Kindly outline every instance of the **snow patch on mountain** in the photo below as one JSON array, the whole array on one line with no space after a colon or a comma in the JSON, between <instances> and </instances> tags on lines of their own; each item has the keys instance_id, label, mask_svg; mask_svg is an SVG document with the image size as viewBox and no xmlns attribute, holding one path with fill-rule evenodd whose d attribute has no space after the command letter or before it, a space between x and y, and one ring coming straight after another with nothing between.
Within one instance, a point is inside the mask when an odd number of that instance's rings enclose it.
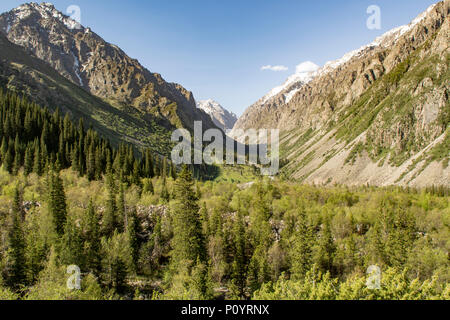
<instances>
[{"instance_id":1,"label":"snow patch on mountain","mask_svg":"<svg viewBox=\"0 0 450 320\"><path fill-rule=\"evenodd\" d=\"M197 101L197 108L202 110L209 115L213 121L217 126L225 131L232 129L237 120L237 116L233 113L227 110L223 107L217 102L211 99L205 100Z\"/></svg>"},{"instance_id":2,"label":"snow patch on mountain","mask_svg":"<svg viewBox=\"0 0 450 320\"><path fill-rule=\"evenodd\" d=\"M287 89L296 83L307 83L311 81L314 77L315 73L320 67L311 61L307 61L300 64L296 67L296 73L292 75L280 86L274 88L266 95L262 99L262 104L266 103L269 100L283 91ZM290 97L289 100L291 99L293 95L291 97L292 91L289 93L287 93L287 97ZM295 90L299 88L295 88Z\"/></svg>"},{"instance_id":3,"label":"snow patch on mountain","mask_svg":"<svg viewBox=\"0 0 450 320\"><path fill-rule=\"evenodd\" d=\"M283 92L290 89L290 91L284 93L283 97L285 103L289 103L295 95L295 94L299 92L301 86L310 82L315 78L326 74L336 69L345 64L354 58L362 55L368 50L370 50L380 46L386 47L396 42L401 36L410 31L418 24L425 19L428 13L432 11L436 4L433 4L424 12L417 17L409 24L395 28L376 38L373 42L358 49L347 53L341 58L336 60L327 62L322 68L309 61L299 64L296 69L296 73L292 75L281 85L274 88L260 100L257 104L262 105L266 104L268 101Z\"/></svg>"},{"instance_id":4,"label":"snow patch on mountain","mask_svg":"<svg viewBox=\"0 0 450 320\"><path fill-rule=\"evenodd\" d=\"M58 20L64 24L67 28L71 30L84 29L82 25L78 22L69 17L64 15L60 12L50 3L44 3L40 4L34 3L28 3L20 6L12 10L14 20L22 20L27 18L33 14L34 12L38 12L43 19L49 19L53 18Z\"/></svg>"},{"instance_id":5,"label":"snow patch on mountain","mask_svg":"<svg viewBox=\"0 0 450 320\"><path fill-rule=\"evenodd\" d=\"M71 54L74 60L74 64L73 69L79 81L80 86L83 86L84 84L80 75L79 71L80 63L78 58L72 51Z\"/></svg>"}]
</instances>

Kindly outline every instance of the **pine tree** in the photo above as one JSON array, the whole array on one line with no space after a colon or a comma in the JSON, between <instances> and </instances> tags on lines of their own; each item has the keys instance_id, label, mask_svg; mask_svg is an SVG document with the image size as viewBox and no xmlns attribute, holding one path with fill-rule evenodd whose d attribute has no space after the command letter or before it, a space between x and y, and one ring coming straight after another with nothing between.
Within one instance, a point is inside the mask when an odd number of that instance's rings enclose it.
<instances>
[{"instance_id":1,"label":"pine tree","mask_svg":"<svg viewBox=\"0 0 450 320\"><path fill-rule=\"evenodd\" d=\"M38 143L35 149L34 157L33 172L34 172L38 175L41 176L43 172L43 168L41 158L41 154L39 146L39 144Z\"/></svg>"},{"instance_id":2,"label":"pine tree","mask_svg":"<svg viewBox=\"0 0 450 320\"><path fill-rule=\"evenodd\" d=\"M31 148L30 146L26 148L24 163L24 171L25 175L29 175L33 170L33 153Z\"/></svg>"},{"instance_id":3,"label":"pine tree","mask_svg":"<svg viewBox=\"0 0 450 320\"><path fill-rule=\"evenodd\" d=\"M58 172L51 171L49 174L50 184L49 191L49 211L53 219L55 230L59 237L63 235L67 217L67 211L66 198L65 194L62 180Z\"/></svg>"},{"instance_id":4,"label":"pine tree","mask_svg":"<svg viewBox=\"0 0 450 320\"><path fill-rule=\"evenodd\" d=\"M12 148L8 148L8 150L5 156L4 163L5 168L8 172L12 174L13 173L14 163L14 157L10 149Z\"/></svg>"},{"instance_id":5,"label":"pine tree","mask_svg":"<svg viewBox=\"0 0 450 320\"><path fill-rule=\"evenodd\" d=\"M17 134L15 139L14 148L14 159L13 172L16 176L22 165L22 152L19 137L19 135Z\"/></svg>"},{"instance_id":6,"label":"pine tree","mask_svg":"<svg viewBox=\"0 0 450 320\"><path fill-rule=\"evenodd\" d=\"M127 228L128 224L128 219L126 211L125 200L125 194L124 185L122 182L120 185L119 197L117 203L117 216L118 216L117 220L118 228L119 232L123 232Z\"/></svg>"},{"instance_id":7,"label":"pine tree","mask_svg":"<svg viewBox=\"0 0 450 320\"><path fill-rule=\"evenodd\" d=\"M100 242L99 218L95 211L94 204L91 198L86 214L85 233L85 249L86 265L88 269L98 276L101 270Z\"/></svg>"},{"instance_id":8,"label":"pine tree","mask_svg":"<svg viewBox=\"0 0 450 320\"><path fill-rule=\"evenodd\" d=\"M174 180L176 180L177 176L176 175L176 166L172 163L168 164L170 165L169 173L171 178Z\"/></svg>"},{"instance_id":9,"label":"pine tree","mask_svg":"<svg viewBox=\"0 0 450 320\"><path fill-rule=\"evenodd\" d=\"M164 180L167 176L167 174L168 170L167 172L168 167L167 162L167 158L165 157L164 156L163 161L161 176L162 176Z\"/></svg>"},{"instance_id":10,"label":"pine tree","mask_svg":"<svg viewBox=\"0 0 450 320\"><path fill-rule=\"evenodd\" d=\"M323 224L320 236L317 245L318 249L315 255L314 262L323 272L327 272L333 273L333 261L336 250L336 246L334 242L331 230L329 219L326 219Z\"/></svg>"},{"instance_id":11,"label":"pine tree","mask_svg":"<svg viewBox=\"0 0 450 320\"><path fill-rule=\"evenodd\" d=\"M107 236L111 236L118 227L117 216L117 211L115 193L115 186L111 170L107 176L107 185L108 195L106 207L103 219L103 233Z\"/></svg>"},{"instance_id":12,"label":"pine tree","mask_svg":"<svg viewBox=\"0 0 450 320\"><path fill-rule=\"evenodd\" d=\"M239 209L236 219L233 232L234 251L234 258L232 266L232 285L234 293L237 297L241 299L245 297L246 283L247 275L246 268L247 270L246 261L246 237L245 226L242 213Z\"/></svg>"},{"instance_id":13,"label":"pine tree","mask_svg":"<svg viewBox=\"0 0 450 320\"><path fill-rule=\"evenodd\" d=\"M313 236L312 227L308 224L305 211L303 208L299 209L296 235L294 241L294 246L292 251L291 262L291 270L292 278L296 280L301 280L311 268L312 262L312 248L314 244L313 241Z\"/></svg>"},{"instance_id":14,"label":"pine tree","mask_svg":"<svg viewBox=\"0 0 450 320\"><path fill-rule=\"evenodd\" d=\"M193 268L189 286L189 290L193 293L195 299L202 300L208 300L213 298L211 286L211 280L209 274L208 269L205 263L201 262L200 258L198 258L195 267Z\"/></svg>"},{"instance_id":15,"label":"pine tree","mask_svg":"<svg viewBox=\"0 0 450 320\"><path fill-rule=\"evenodd\" d=\"M162 187L162 188L161 192L160 197L164 204L165 203L169 202L170 198L170 195L167 188L166 178L164 177L163 176Z\"/></svg>"},{"instance_id":16,"label":"pine tree","mask_svg":"<svg viewBox=\"0 0 450 320\"><path fill-rule=\"evenodd\" d=\"M3 136L0 150L1 164L3 164L5 163L6 155L8 151L8 146L6 138L6 136ZM1 124L1 120L0 122Z\"/></svg>"},{"instance_id":17,"label":"pine tree","mask_svg":"<svg viewBox=\"0 0 450 320\"><path fill-rule=\"evenodd\" d=\"M64 265L77 265L83 270L85 266L85 260L83 239L81 231L76 222L70 217L66 222L64 228L64 234L62 240L61 260Z\"/></svg>"},{"instance_id":18,"label":"pine tree","mask_svg":"<svg viewBox=\"0 0 450 320\"><path fill-rule=\"evenodd\" d=\"M186 165L184 166L175 184L175 201L173 213L174 217L174 226L173 249L171 260L172 265L177 268L182 264L187 264L193 266L198 258L202 264L206 259L206 254L205 241L200 220L199 213L198 201L193 190L193 180L191 174Z\"/></svg>"},{"instance_id":19,"label":"pine tree","mask_svg":"<svg viewBox=\"0 0 450 320\"><path fill-rule=\"evenodd\" d=\"M21 286L26 284L26 268L25 245L25 240L22 222L22 204L20 191L19 191L18 186L15 190L12 212L12 219L8 234L9 243L8 258L8 275L7 282L10 287L16 290Z\"/></svg>"},{"instance_id":20,"label":"pine tree","mask_svg":"<svg viewBox=\"0 0 450 320\"><path fill-rule=\"evenodd\" d=\"M139 223L135 208L130 213L128 219L127 235L130 248L130 250L134 271L137 271L139 254L140 247L140 243L138 237L139 227Z\"/></svg>"}]
</instances>

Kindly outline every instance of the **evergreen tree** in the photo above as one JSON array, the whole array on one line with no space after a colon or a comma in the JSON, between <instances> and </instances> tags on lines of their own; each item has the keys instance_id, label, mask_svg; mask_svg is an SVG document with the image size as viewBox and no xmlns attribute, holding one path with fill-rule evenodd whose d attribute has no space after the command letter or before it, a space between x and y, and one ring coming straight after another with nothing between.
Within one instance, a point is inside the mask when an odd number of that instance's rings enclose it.
<instances>
[{"instance_id":1,"label":"evergreen tree","mask_svg":"<svg viewBox=\"0 0 450 320\"><path fill-rule=\"evenodd\" d=\"M98 276L101 270L100 242L99 217L95 211L94 204L91 198L86 214L85 233L85 245L84 245L86 261L86 265L88 269Z\"/></svg>"},{"instance_id":2,"label":"evergreen tree","mask_svg":"<svg viewBox=\"0 0 450 320\"><path fill-rule=\"evenodd\" d=\"M323 223L317 246L318 247L314 258L314 262L323 272L327 272L333 273L333 261L336 250L336 246L332 234L329 219L325 219L324 223Z\"/></svg>"},{"instance_id":3,"label":"evergreen tree","mask_svg":"<svg viewBox=\"0 0 450 320\"><path fill-rule=\"evenodd\" d=\"M63 236L67 217L67 211L66 198L65 194L62 180L60 177L59 172L55 172L51 171L49 174L49 179L50 181L48 203L49 201L49 212L53 218L53 222L55 230L58 236Z\"/></svg>"},{"instance_id":4,"label":"evergreen tree","mask_svg":"<svg viewBox=\"0 0 450 320\"><path fill-rule=\"evenodd\" d=\"M106 185L107 183L107 189L108 195L106 207L105 212L103 218L103 234L107 236L111 236L118 227L117 216L117 211L115 193L115 186L112 174L112 172L109 172L107 178Z\"/></svg>"},{"instance_id":5,"label":"evergreen tree","mask_svg":"<svg viewBox=\"0 0 450 320\"><path fill-rule=\"evenodd\" d=\"M135 208L130 213L128 219L127 235L130 248L130 250L134 271L137 271L139 254L140 247L140 243L138 237L139 227L139 223Z\"/></svg>"},{"instance_id":6,"label":"evergreen tree","mask_svg":"<svg viewBox=\"0 0 450 320\"><path fill-rule=\"evenodd\" d=\"M232 266L232 288L236 296L241 299L245 298L246 286L247 273L246 271L247 267L246 258L246 237L245 226L242 214L240 210L237 213L237 218L234 227L233 237L234 245L234 258Z\"/></svg>"},{"instance_id":7,"label":"evergreen tree","mask_svg":"<svg viewBox=\"0 0 450 320\"><path fill-rule=\"evenodd\" d=\"M160 196L161 200L165 203L169 202L170 198L170 195L167 188L166 179L167 178L163 177L162 184L162 188Z\"/></svg>"},{"instance_id":8,"label":"evergreen tree","mask_svg":"<svg viewBox=\"0 0 450 320\"><path fill-rule=\"evenodd\" d=\"M197 202L198 201L193 190L193 181L192 176L187 166L184 166L175 184L175 201L173 213L174 219L173 251L171 257L171 262L175 269L182 264L187 264L193 266L196 262L198 258L201 264L206 260L206 253L205 242L199 215L199 208Z\"/></svg>"},{"instance_id":9,"label":"evergreen tree","mask_svg":"<svg viewBox=\"0 0 450 320\"><path fill-rule=\"evenodd\" d=\"M12 212L12 219L8 234L9 245L9 249L7 253L8 257L7 262L8 260L8 275L7 282L10 287L16 290L21 286L26 284L26 268L25 245L25 240L22 222L22 204L20 191L19 191L18 186L15 190Z\"/></svg>"},{"instance_id":10,"label":"evergreen tree","mask_svg":"<svg viewBox=\"0 0 450 320\"><path fill-rule=\"evenodd\" d=\"M31 148L30 146L26 148L24 163L24 171L25 175L29 175L33 170L33 153Z\"/></svg>"},{"instance_id":11,"label":"evergreen tree","mask_svg":"<svg viewBox=\"0 0 450 320\"><path fill-rule=\"evenodd\" d=\"M125 194L124 185L122 182L120 185L119 197L117 203L117 213L118 217L117 219L118 229L121 233L122 232L127 229L128 223L128 217L126 211L125 198Z\"/></svg>"},{"instance_id":12,"label":"evergreen tree","mask_svg":"<svg viewBox=\"0 0 450 320\"><path fill-rule=\"evenodd\" d=\"M301 208L298 214L298 219L296 235L294 239L294 245L291 258L291 270L292 278L298 280L303 279L307 272L311 269L312 261L312 248L314 244L313 239L313 235L312 228L307 221L305 210Z\"/></svg>"},{"instance_id":13,"label":"evergreen tree","mask_svg":"<svg viewBox=\"0 0 450 320\"><path fill-rule=\"evenodd\" d=\"M76 222L70 217L66 222L64 228L64 234L62 240L61 260L64 265L76 265L83 269L84 269L85 265L85 260L83 238L81 231Z\"/></svg>"},{"instance_id":14,"label":"evergreen tree","mask_svg":"<svg viewBox=\"0 0 450 320\"><path fill-rule=\"evenodd\" d=\"M41 158L41 152L38 144L35 149L34 157L33 172L34 172L40 176L41 176L43 172L43 168Z\"/></svg>"}]
</instances>

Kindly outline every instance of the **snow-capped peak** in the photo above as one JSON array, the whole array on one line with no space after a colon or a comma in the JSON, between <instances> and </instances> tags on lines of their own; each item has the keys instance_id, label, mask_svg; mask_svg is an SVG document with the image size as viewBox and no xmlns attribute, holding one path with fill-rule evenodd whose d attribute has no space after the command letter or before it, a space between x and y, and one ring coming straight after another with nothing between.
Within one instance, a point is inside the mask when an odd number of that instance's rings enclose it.
<instances>
[{"instance_id":1,"label":"snow-capped peak","mask_svg":"<svg viewBox=\"0 0 450 320\"><path fill-rule=\"evenodd\" d=\"M219 127L226 131L232 128L237 120L237 116L233 113L227 110L214 100L210 99L206 100L201 100L196 102L198 108L202 110L209 115L210 115L214 123Z\"/></svg>"},{"instance_id":2,"label":"snow-capped peak","mask_svg":"<svg viewBox=\"0 0 450 320\"><path fill-rule=\"evenodd\" d=\"M310 82L314 78L315 74L320 67L311 61L307 61L300 64L296 66L296 73L290 76L285 82L285 83L280 86L273 88L267 95L262 98L262 102L263 104L273 97L277 95L291 86L296 83L304 84ZM286 95L286 99L290 101L293 96L292 91ZM293 89L297 91L297 88Z\"/></svg>"},{"instance_id":3,"label":"snow-capped peak","mask_svg":"<svg viewBox=\"0 0 450 320\"><path fill-rule=\"evenodd\" d=\"M38 12L43 19L49 19L53 18L58 20L64 24L67 28L71 30L84 29L82 25L77 21L63 14L55 8L53 4L46 2L40 4L34 3L30 3L24 4L16 8L11 11L13 15L14 22L17 20L22 20L27 18L35 12Z\"/></svg>"},{"instance_id":4,"label":"snow-capped peak","mask_svg":"<svg viewBox=\"0 0 450 320\"><path fill-rule=\"evenodd\" d=\"M210 99L206 100L203 100L197 101L197 107L202 110L209 114L211 114L215 112L222 113L220 114L228 113L233 116L235 117L237 116L233 113L227 110L214 100Z\"/></svg>"},{"instance_id":5,"label":"snow-capped peak","mask_svg":"<svg viewBox=\"0 0 450 320\"><path fill-rule=\"evenodd\" d=\"M311 81L317 77L328 73L347 63L355 57L362 55L366 50L382 46L385 47L395 43L400 37L414 28L418 24L425 19L428 14L432 11L436 4L432 4L429 8L414 19L411 23L395 28L376 38L373 42L358 49L345 54L342 58L332 61L327 62L322 68L309 61L299 64L296 69L296 73L290 76L283 85L274 88L260 100L259 104L263 105L272 98L291 87L291 90L284 94L285 103L289 103L294 96L299 91L301 86Z\"/></svg>"}]
</instances>

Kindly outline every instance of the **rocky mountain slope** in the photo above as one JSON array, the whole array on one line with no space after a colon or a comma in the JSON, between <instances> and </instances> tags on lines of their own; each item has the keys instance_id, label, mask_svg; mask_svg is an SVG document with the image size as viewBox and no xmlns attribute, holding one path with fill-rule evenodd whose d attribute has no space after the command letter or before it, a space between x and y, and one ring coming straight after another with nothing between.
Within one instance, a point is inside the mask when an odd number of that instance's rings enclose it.
<instances>
[{"instance_id":1,"label":"rocky mountain slope","mask_svg":"<svg viewBox=\"0 0 450 320\"><path fill-rule=\"evenodd\" d=\"M62 112L70 114L73 119L84 118L86 127L92 125L96 130L115 144L125 141L140 146L149 146L155 151L163 154L170 153L169 144L160 142L161 138L170 141L170 133L161 126L154 123L143 120L138 112L128 112L117 109L99 98L94 96L62 76L48 64L8 40L4 35L0 34L0 88L6 88L25 95L34 102L54 109L58 107Z\"/></svg>"},{"instance_id":2,"label":"rocky mountain slope","mask_svg":"<svg viewBox=\"0 0 450 320\"><path fill-rule=\"evenodd\" d=\"M308 183L325 184L331 183L389 185L393 184L419 186L434 184L450 185L450 170L448 164L450 152L449 119L450 115L449 92L449 62L450 58L449 43L450 26L449 11L450 0L445 0L434 5L408 25L392 30L368 45L349 53L341 59L331 62L316 70L310 67L308 73L296 80L287 83L251 106L237 122L234 129L264 128L281 128L281 151L286 166L282 169L285 175Z\"/></svg>"},{"instance_id":3,"label":"rocky mountain slope","mask_svg":"<svg viewBox=\"0 0 450 320\"><path fill-rule=\"evenodd\" d=\"M237 121L237 117L234 113L230 112L224 108L217 102L211 99L207 100L197 101L197 108L202 110L209 115L215 124L225 132L232 129Z\"/></svg>"},{"instance_id":4,"label":"rocky mountain slope","mask_svg":"<svg viewBox=\"0 0 450 320\"><path fill-rule=\"evenodd\" d=\"M56 10L54 6L48 3L37 4L29 3L0 15L0 32L6 36L9 41L24 48L28 52L47 63L61 75L76 85L120 110L133 113L139 113L141 119L149 123L156 122L167 129L175 127L184 127L192 130L194 120L203 121L204 128L215 127L209 116L197 108L194 99L193 94L180 85L166 82L159 74L148 71L136 60L129 57L118 47L105 41L90 29L83 26Z\"/></svg>"}]
</instances>

